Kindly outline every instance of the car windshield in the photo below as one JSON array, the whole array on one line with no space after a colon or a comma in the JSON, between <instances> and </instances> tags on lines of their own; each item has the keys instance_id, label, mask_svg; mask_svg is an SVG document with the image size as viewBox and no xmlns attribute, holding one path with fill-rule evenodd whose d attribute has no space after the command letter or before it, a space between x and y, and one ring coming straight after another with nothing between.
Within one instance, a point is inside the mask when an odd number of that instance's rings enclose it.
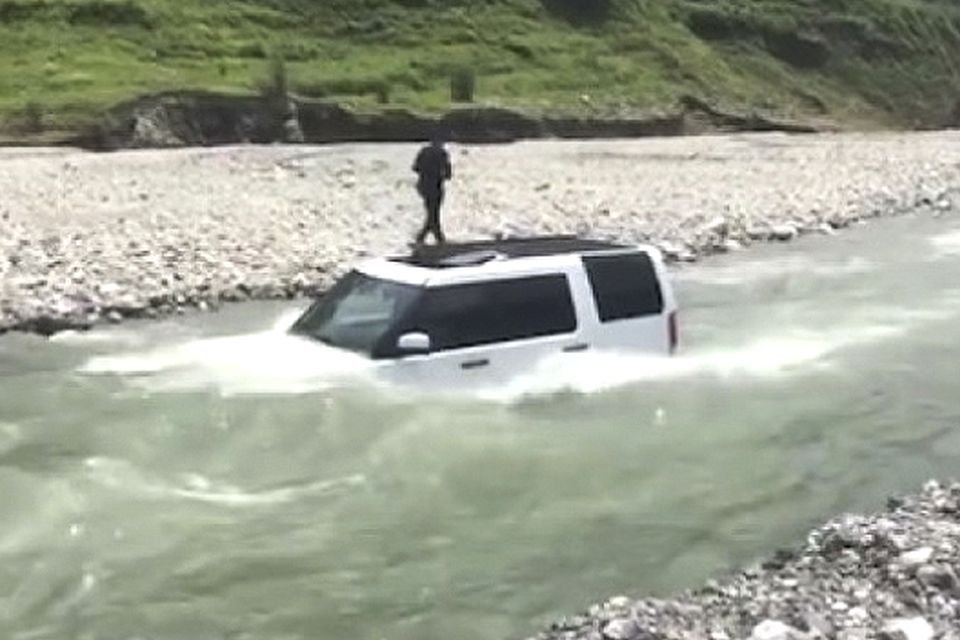
<instances>
[{"instance_id":1,"label":"car windshield","mask_svg":"<svg viewBox=\"0 0 960 640\"><path fill-rule=\"evenodd\" d=\"M335 285L328 294L311 306L296 322L291 329L292 333L313 338L333 346L371 355L382 338L396 322L410 307L421 291L421 287L379 279L354 271L348 274Z\"/></svg>"}]
</instances>

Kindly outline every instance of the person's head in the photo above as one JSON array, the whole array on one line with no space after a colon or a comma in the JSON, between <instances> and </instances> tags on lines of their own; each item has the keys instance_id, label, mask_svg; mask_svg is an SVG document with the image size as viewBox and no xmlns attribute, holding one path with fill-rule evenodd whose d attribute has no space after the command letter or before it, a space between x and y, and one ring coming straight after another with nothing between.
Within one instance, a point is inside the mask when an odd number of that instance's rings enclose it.
<instances>
[{"instance_id":1,"label":"person's head","mask_svg":"<svg viewBox=\"0 0 960 640\"><path fill-rule=\"evenodd\" d=\"M439 127L433 129L430 136L430 145L436 148L441 148L445 145L446 137L444 131Z\"/></svg>"}]
</instances>

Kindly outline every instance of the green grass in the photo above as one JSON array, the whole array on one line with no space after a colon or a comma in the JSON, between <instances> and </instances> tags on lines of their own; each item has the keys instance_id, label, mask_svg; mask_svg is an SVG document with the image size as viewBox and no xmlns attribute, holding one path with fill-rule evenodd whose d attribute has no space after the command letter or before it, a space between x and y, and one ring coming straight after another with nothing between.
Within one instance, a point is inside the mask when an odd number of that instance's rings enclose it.
<instances>
[{"instance_id":1,"label":"green grass","mask_svg":"<svg viewBox=\"0 0 960 640\"><path fill-rule=\"evenodd\" d=\"M402 106L431 113L451 107L449 77L459 69L475 73L477 103L552 112L637 113L670 109L681 94L693 94L729 108L766 110L788 115L828 115L842 122L901 124L937 121L960 99L960 6L949 0L609 0L609 14L584 18L555 9L560 0L177 0L0 0L0 117L10 130L34 118L39 108L44 129L75 128L112 104L152 91L199 88L237 92L255 91L268 73L270 56L278 51L287 61L292 88L303 95L328 97L356 107ZM601 0L565 0L567 4L595 5Z\"/></svg>"}]
</instances>

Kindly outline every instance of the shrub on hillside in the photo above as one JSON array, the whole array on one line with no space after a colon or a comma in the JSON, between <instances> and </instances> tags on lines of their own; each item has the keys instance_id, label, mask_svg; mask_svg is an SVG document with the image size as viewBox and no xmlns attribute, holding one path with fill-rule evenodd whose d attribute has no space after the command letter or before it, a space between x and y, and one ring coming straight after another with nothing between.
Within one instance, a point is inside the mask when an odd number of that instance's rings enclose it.
<instances>
[{"instance_id":1,"label":"shrub on hillside","mask_svg":"<svg viewBox=\"0 0 960 640\"><path fill-rule=\"evenodd\" d=\"M26 103L23 107L10 114L3 124L11 130L26 134L35 134L42 133L45 129L45 124L46 110L39 102L31 101Z\"/></svg>"},{"instance_id":2,"label":"shrub on hillside","mask_svg":"<svg viewBox=\"0 0 960 640\"><path fill-rule=\"evenodd\" d=\"M453 71L450 77L450 94L452 102L473 102L476 88L476 73L471 69L465 68L461 68Z\"/></svg>"},{"instance_id":3,"label":"shrub on hillside","mask_svg":"<svg viewBox=\"0 0 960 640\"><path fill-rule=\"evenodd\" d=\"M295 93L312 98L324 98L334 96L355 96L374 95L379 103L384 104L389 102L392 88L389 80L385 78L370 78L343 77L302 82L296 82L293 88Z\"/></svg>"},{"instance_id":4,"label":"shrub on hillside","mask_svg":"<svg viewBox=\"0 0 960 640\"><path fill-rule=\"evenodd\" d=\"M602 22L608 19L612 13L614 0L541 0L544 7L550 12L574 24L588 24Z\"/></svg>"},{"instance_id":5,"label":"shrub on hillside","mask_svg":"<svg viewBox=\"0 0 960 640\"><path fill-rule=\"evenodd\" d=\"M269 57L269 52L263 44L259 42L248 42L240 45L234 50L234 55L239 58L265 59Z\"/></svg>"},{"instance_id":6,"label":"shrub on hillside","mask_svg":"<svg viewBox=\"0 0 960 640\"><path fill-rule=\"evenodd\" d=\"M261 96L269 103L281 103L285 104L289 93L289 81L286 63L285 59L280 54L275 54L271 56L267 73L261 82L259 87Z\"/></svg>"},{"instance_id":7,"label":"shrub on hillside","mask_svg":"<svg viewBox=\"0 0 960 640\"><path fill-rule=\"evenodd\" d=\"M0 23L7 24L39 18L44 14L50 11L51 7L45 3L29 3L16 0L4 0L0 2Z\"/></svg>"},{"instance_id":8,"label":"shrub on hillside","mask_svg":"<svg viewBox=\"0 0 960 640\"><path fill-rule=\"evenodd\" d=\"M390 101L390 93L391 91L389 83L385 81L378 81L375 87L374 94L376 96L378 104L388 104Z\"/></svg>"},{"instance_id":9,"label":"shrub on hillside","mask_svg":"<svg viewBox=\"0 0 960 640\"><path fill-rule=\"evenodd\" d=\"M696 35L705 40L719 40L752 35L753 30L747 20L729 7L707 5L703 7L691 7L684 17L689 29Z\"/></svg>"},{"instance_id":10,"label":"shrub on hillside","mask_svg":"<svg viewBox=\"0 0 960 640\"><path fill-rule=\"evenodd\" d=\"M772 31L764 34L764 41L767 48L774 56L797 68L819 68L826 64L830 57L830 49L823 37L815 33L810 33L787 31Z\"/></svg>"},{"instance_id":11,"label":"shrub on hillside","mask_svg":"<svg viewBox=\"0 0 960 640\"><path fill-rule=\"evenodd\" d=\"M503 45L506 50L526 61L530 61L536 58L534 50L528 45L522 42L516 41L508 41Z\"/></svg>"},{"instance_id":12,"label":"shrub on hillside","mask_svg":"<svg viewBox=\"0 0 960 640\"><path fill-rule=\"evenodd\" d=\"M137 26L150 29L152 23L149 13L139 4L131 0L112 1L106 0L92 0L86 2L69 5L67 16L68 21L72 24L80 24L96 26Z\"/></svg>"}]
</instances>

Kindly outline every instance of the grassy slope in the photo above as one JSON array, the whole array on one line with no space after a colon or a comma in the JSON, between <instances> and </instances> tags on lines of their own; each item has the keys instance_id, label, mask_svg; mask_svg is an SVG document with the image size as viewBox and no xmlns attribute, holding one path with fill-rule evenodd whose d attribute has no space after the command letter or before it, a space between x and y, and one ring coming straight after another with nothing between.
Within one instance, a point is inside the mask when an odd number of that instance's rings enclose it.
<instances>
[{"instance_id":1,"label":"grassy slope","mask_svg":"<svg viewBox=\"0 0 960 640\"><path fill-rule=\"evenodd\" d=\"M0 114L10 127L24 122L24 107L43 111L45 127L70 127L106 105L148 91L190 87L250 92L264 76L270 52L280 49L289 62L293 86L304 94L327 95L362 106L374 105L377 89L389 91L389 103L433 111L449 106L448 73L460 65L476 70L478 102L550 110L640 111L671 107L677 96L689 92L723 105L811 114L825 110L838 120L898 123L941 117L960 95L960 6L952 0L614 0L606 20L573 21L543 6L557 0L0 0ZM812 59L789 60L803 46Z\"/></svg>"}]
</instances>

